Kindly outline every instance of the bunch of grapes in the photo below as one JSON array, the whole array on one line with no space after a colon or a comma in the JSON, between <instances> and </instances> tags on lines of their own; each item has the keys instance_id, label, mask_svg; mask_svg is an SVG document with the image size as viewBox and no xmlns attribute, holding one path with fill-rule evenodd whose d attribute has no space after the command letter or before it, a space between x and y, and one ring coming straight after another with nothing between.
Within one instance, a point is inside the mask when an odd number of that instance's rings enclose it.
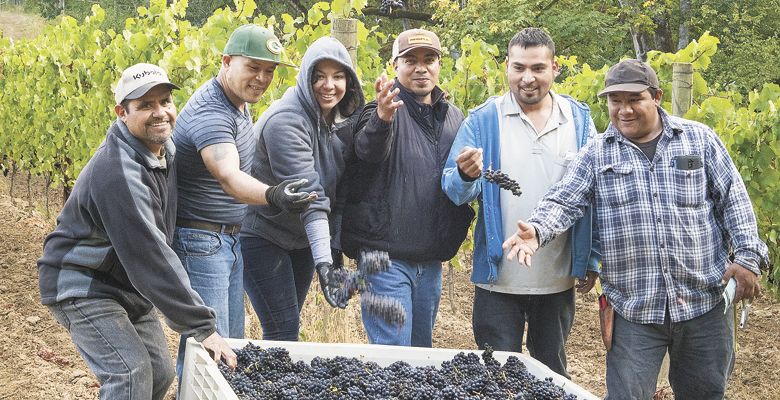
<instances>
[{"instance_id":1,"label":"bunch of grapes","mask_svg":"<svg viewBox=\"0 0 780 400\"><path fill-rule=\"evenodd\" d=\"M379 11L384 14L388 14L392 12L393 9L398 9L406 7L402 0L381 0L379 8Z\"/></svg>"},{"instance_id":2,"label":"bunch of grapes","mask_svg":"<svg viewBox=\"0 0 780 400\"><path fill-rule=\"evenodd\" d=\"M341 297L335 300L345 303L356 294L361 294L361 305L364 312L380 317L389 324L400 327L405 323L406 314L402 304L397 300L390 297L372 293L367 276L389 270L390 262L389 254L383 250L360 250L358 261L358 269L354 271L349 271L343 268L337 270L336 280L339 281L342 289L339 293Z\"/></svg>"},{"instance_id":3,"label":"bunch of grapes","mask_svg":"<svg viewBox=\"0 0 780 400\"><path fill-rule=\"evenodd\" d=\"M515 399L538 400L577 400L577 395L568 394L560 387L552 383L552 378L538 379L529 373L525 365L516 357L510 356L504 365L492 358L492 350L488 349L482 354L483 364L477 354L461 352L452 359L442 363L440 368L432 366L414 367L403 361L397 361L386 367L381 367L373 362L365 362L353 357L315 358L308 364L302 361L293 362L287 350L282 348L272 348L264 349L249 343L245 348L237 351L238 367L232 371L222 364L218 367L240 399L378 399Z\"/></svg>"},{"instance_id":4,"label":"bunch of grapes","mask_svg":"<svg viewBox=\"0 0 780 400\"><path fill-rule=\"evenodd\" d=\"M484 179L488 182L496 184L502 189L508 190L515 196L520 196L522 193L520 186L516 181L512 179L505 173L500 170L493 170L491 166L487 170L483 171L482 175Z\"/></svg>"}]
</instances>

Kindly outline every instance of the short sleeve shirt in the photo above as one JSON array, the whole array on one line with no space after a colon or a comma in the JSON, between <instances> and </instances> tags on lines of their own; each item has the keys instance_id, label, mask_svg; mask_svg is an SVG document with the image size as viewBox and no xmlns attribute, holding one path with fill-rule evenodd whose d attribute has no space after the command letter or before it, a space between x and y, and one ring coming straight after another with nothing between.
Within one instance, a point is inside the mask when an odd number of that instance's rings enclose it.
<instances>
[{"instance_id":1,"label":"short sleeve shirt","mask_svg":"<svg viewBox=\"0 0 780 400\"><path fill-rule=\"evenodd\" d=\"M178 117L173 134L173 139L177 150L176 165L178 176L179 205L177 215L178 219L189 219L224 224L240 224L246 212L246 205L238 202L224 191L218 181L207 169L200 153L207 146L222 143L233 143L237 148L240 160L240 169L249 174L255 145L252 135L252 119L247 106L242 113L229 101L217 79L213 78L198 88L181 111Z\"/></svg>"}]
</instances>

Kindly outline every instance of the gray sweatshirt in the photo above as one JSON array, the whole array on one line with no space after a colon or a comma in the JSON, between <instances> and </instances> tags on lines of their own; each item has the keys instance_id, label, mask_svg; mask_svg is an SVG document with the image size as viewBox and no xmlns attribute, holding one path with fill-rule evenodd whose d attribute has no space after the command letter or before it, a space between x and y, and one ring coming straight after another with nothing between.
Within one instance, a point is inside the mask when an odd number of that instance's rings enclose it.
<instances>
[{"instance_id":1,"label":"gray sweatshirt","mask_svg":"<svg viewBox=\"0 0 780 400\"><path fill-rule=\"evenodd\" d=\"M205 305L199 295L191 289L188 277L171 244L175 226L177 197L175 168L166 168L173 165L175 150L171 140L165 144L166 161L164 165L137 139L130 133L122 121L118 120L110 126L105 140L81 172L57 220L57 228L45 238L43 255L38 261L40 290L43 304L52 304L71 298L108 298L116 300L131 314L146 313L154 306L166 317L172 329L201 341L217 330L214 311Z\"/></svg>"},{"instance_id":2,"label":"gray sweatshirt","mask_svg":"<svg viewBox=\"0 0 780 400\"><path fill-rule=\"evenodd\" d=\"M351 134L353 120L349 118L330 127L324 120L312 88L312 77L317 63L324 60L333 60L343 65L349 78L346 95L337 106L341 116L350 117L365 104L363 92L347 51L335 38L323 37L314 42L305 53L295 87L290 88L281 99L274 103L264 112L254 128L257 140L252 168L252 176L265 183L274 185L284 180L305 178L309 181L300 191L316 191L319 198L300 215L286 213L272 206L250 206L242 227L242 236L259 236L287 250L307 248L309 244L304 226L320 219L327 220L339 212L335 208L337 188L344 172L347 146L339 137L342 130ZM332 228L338 224L330 223L331 234L335 234Z\"/></svg>"}]
</instances>

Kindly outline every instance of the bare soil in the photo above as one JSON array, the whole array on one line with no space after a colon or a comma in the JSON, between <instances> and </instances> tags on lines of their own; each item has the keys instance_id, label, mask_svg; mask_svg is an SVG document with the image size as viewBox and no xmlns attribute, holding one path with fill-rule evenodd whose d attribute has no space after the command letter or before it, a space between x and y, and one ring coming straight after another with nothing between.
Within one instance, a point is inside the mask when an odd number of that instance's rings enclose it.
<instances>
[{"instance_id":1,"label":"bare soil","mask_svg":"<svg viewBox=\"0 0 780 400\"><path fill-rule=\"evenodd\" d=\"M100 386L75 349L67 332L56 323L39 301L36 261L40 256L44 237L54 227L54 216L59 208L60 190L49 191L51 216L47 217L44 203L46 190L34 179L28 195L25 175L19 175L14 186L14 197L9 196L9 179L0 177L0 399L95 399ZM739 351L726 398L736 400L761 399L780 399L780 395L775 386L780 365L780 321L777 316L780 309L780 303L769 295L755 301L748 328L738 332ZM600 396L604 396L605 354L600 338L594 294L578 296L575 326L568 343L569 371L574 382ZM473 287L469 282L469 270L445 271L443 295L435 331L434 347L475 349L470 321ZM309 341L366 343L357 307L353 304L344 311L334 311L324 303L315 282L302 315L302 339ZM248 307L247 338L261 338L261 332L256 319ZM178 336L166 327L172 355ZM672 398L670 388L662 388L661 398Z\"/></svg>"}]
</instances>

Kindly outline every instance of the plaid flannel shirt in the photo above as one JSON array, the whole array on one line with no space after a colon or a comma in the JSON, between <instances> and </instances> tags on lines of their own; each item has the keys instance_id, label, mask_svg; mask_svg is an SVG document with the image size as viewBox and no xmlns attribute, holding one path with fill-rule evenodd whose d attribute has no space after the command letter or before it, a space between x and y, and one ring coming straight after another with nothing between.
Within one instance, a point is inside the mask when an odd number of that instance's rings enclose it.
<instances>
[{"instance_id":1,"label":"plaid flannel shirt","mask_svg":"<svg viewBox=\"0 0 780 400\"><path fill-rule=\"evenodd\" d=\"M552 188L539 204L529 221L536 227L541 246L566 229L580 217L585 206L594 203L603 254L601 278L604 292L617 312L627 320L637 323L663 323L667 307L673 322L689 320L705 313L719 303L724 286L721 280L732 254L736 263L760 275L759 265L767 261L767 247L759 238L753 209L744 184L724 145L713 131L703 124L671 116L659 108L664 128L652 162L633 144L612 126L580 152L561 181Z\"/></svg>"}]
</instances>

